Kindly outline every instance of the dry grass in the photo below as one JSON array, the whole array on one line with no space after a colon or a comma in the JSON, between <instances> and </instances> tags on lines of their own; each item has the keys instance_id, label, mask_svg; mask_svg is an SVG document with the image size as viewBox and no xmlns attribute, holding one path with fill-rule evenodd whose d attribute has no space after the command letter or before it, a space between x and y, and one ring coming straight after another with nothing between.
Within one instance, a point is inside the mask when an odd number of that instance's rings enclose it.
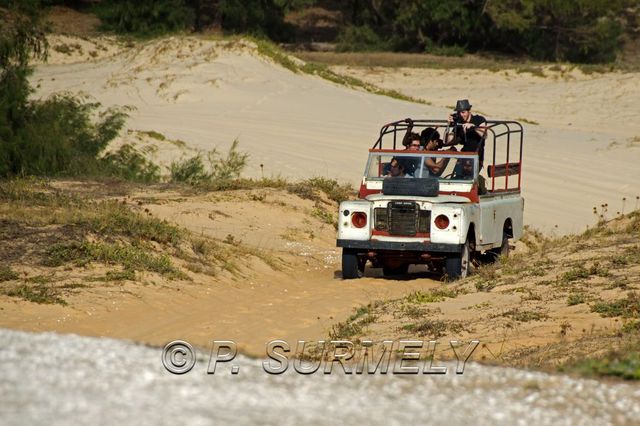
<instances>
[{"instance_id":1,"label":"dry grass","mask_svg":"<svg viewBox=\"0 0 640 426\"><path fill-rule=\"evenodd\" d=\"M273 269L279 269L284 262L268 253L235 241L229 243L195 235L186 230L154 217L150 212L125 198L119 201L114 199L96 199L96 193L91 191L84 193L58 189L45 180L22 180L0 181L0 243L4 248L0 265L0 279L3 294L39 303L66 303L65 296L77 291L86 283L93 287L121 281L137 282L138 272L176 282L183 285L191 281L196 274L215 275L223 270L233 275L240 275L249 259L259 259ZM108 270L96 276L95 268ZM35 276L32 270L39 270Z\"/></svg>"},{"instance_id":2,"label":"dry grass","mask_svg":"<svg viewBox=\"0 0 640 426\"><path fill-rule=\"evenodd\" d=\"M447 336L459 340L481 338L489 342L480 348L478 357L483 361L532 368L554 369L572 356L583 359L594 355L593 348L598 342L596 338L612 340L612 349L624 345L624 339L615 338L622 333L636 333L640 319L639 287L640 277L640 211L633 212L605 221L581 234L558 237L548 237L533 229L527 229L518 252L493 264L482 265L468 278L427 291L414 292L401 299L386 300L369 309L366 327L358 327L357 319L341 323L341 330L349 331L349 337L396 340L411 335L434 338ZM624 365L633 364L634 360L623 360Z\"/></svg>"},{"instance_id":3,"label":"dry grass","mask_svg":"<svg viewBox=\"0 0 640 426\"><path fill-rule=\"evenodd\" d=\"M603 73L615 71L632 72L640 70L640 64L627 61L623 61L613 64L562 64L525 60L521 58L487 54L486 55L468 54L460 57L452 56L444 56L420 53L376 52L320 52L296 51L292 54L305 61L328 65L338 65L362 67L397 67L443 69L483 69L496 72L508 69L513 69L520 73L529 73L541 77L545 77L545 70L557 72L567 72L573 69L579 69L586 74L597 73Z\"/></svg>"}]
</instances>

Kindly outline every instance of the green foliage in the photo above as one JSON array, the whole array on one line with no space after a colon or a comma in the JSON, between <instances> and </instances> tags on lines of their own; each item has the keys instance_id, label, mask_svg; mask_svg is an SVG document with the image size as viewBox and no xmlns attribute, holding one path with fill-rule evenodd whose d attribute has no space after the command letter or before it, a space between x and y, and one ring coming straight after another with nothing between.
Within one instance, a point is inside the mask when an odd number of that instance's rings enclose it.
<instances>
[{"instance_id":1,"label":"green foliage","mask_svg":"<svg viewBox=\"0 0 640 426\"><path fill-rule=\"evenodd\" d=\"M436 338L444 336L447 331L458 332L463 329L462 325L458 322L454 321L434 320L424 320L415 324L413 323L402 326L403 330L415 333L420 336L428 336L431 338Z\"/></svg>"},{"instance_id":2,"label":"green foliage","mask_svg":"<svg viewBox=\"0 0 640 426\"><path fill-rule=\"evenodd\" d=\"M576 62L609 62L615 59L616 53L619 49L623 26L620 16L632 5L633 0L581 0L575 1L553 0L510 0L487 3L487 13L491 18L496 39L502 39L515 51L522 50L539 59L566 60Z\"/></svg>"},{"instance_id":3,"label":"green foliage","mask_svg":"<svg viewBox=\"0 0 640 426\"><path fill-rule=\"evenodd\" d=\"M197 184L211 181L211 173L206 171L202 155L200 153L192 157L172 162L170 166L170 176L171 182L179 182L191 184Z\"/></svg>"},{"instance_id":4,"label":"green foliage","mask_svg":"<svg viewBox=\"0 0 640 426\"><path fill-rule=\"evenodd\" d=\"M18 274L14 271L12 269L9 265L0 265L0 283L3 282L8 281L15 280L19 278Z\"/></svg>"},{"instance_id":5,"label":"green foliage","mask_svg":"<svg viewBox=\"0 0 640 426\"><path fill-rule=\"evenodd\" d=\"M319 196L319 192L323 192L329 199L338 203L348 199L353 195L354 191L353 187L348 184L341 184L334 179L329 179L322 177L314 177L300 182L289 184L287 187L287 191L299 196L301 198L316 201L322 201Z\"/></svg>"},{"instance_id":6,"label":"green foliage","mask_svg":"<svg viewBox=\"0 0 640 426\"><path fill-rule=\"evenodd\" d=\"M502 316L511 318L515 321L521 322L538 321L543 320L548 318L548 315L544 313L536 311L530 311L522 310L515 308L503 313Z\"/></svg>"},{"instance_id":7,"label":"green foliage","mask_svg":"<svg viewBox=\"0 0 640 426\"><path fill-rule=\"evenodd\" d=\"M101 20L105 29L123 34L129 34L140 37L150 37L178 31L188 30L193 27L195 16L194 10L186 4L185 0L106 0L95 6L95 12Z\"/></svg>"},{"instance_id":8,"label":"green foliage","mask_svg":"<svg viewBox=\"0 0 640 426\"><path fill-rule=\"evenodd\" d=\"M340 50L377 50L381 44L387 44L391 49L417 52L424 51L438 55L457 56L467 51L489 50L528 55L537 59L579 62L608 62L614 60L620 48L623 32L634 34L638 19L637 0L516 0L494 1L422 0L392 0L370 1L348 0L340 7L352 26L344 30L338 39Z\"/></svg>"},{"instance_id":9,"label":"green foliage","mask_svg":"<svg viewBox=\"0 0 640 426\"><path fill-rule=\"evenodd\" d=\"M581 293L571 293L567 298L567 304L568 306L572 306L584 303L587 301L587 296L585 293L579 292Z\"/></svg>"},{"instance_id":10,"label":"green foliage","mask_svg":"<svg viewBox=\"0 0 640 426\"><path fill-rule=\"evenodd\" d=\"M79 243L57 244L48 249L47 266L59 266L71 262L79 266L84 266L91 262L122 265L125 270L141 270L154 272L174 278L184 278L184 274L173 266L168 256L164 255L155 256L151 254L143 247L113 243L97 243L86 241Z\"/></svg>"},{"instance_id":11,"label":"green foliage","mask_svg":"<svg viewBox=\"0 0 640 426\"><path fill-rule=\"evenodd\" d=\"M27 106L27 100L31 90L27 79L32 70L29 66L29 59L42 59L46 57L46 44L37 1L33 0L16 1L0 0L0 176L5 174L3 168L11 159L8 147L16 137L16 133L21 130L29 112Z\"/></svg>"},{"instance_id":12,"label":"green foliage","mask_svg":"<svg viewBox=\"0 0 640 426\"><path fill-rule=\"evenodd\" d=\"M587 376L612 377L616 377L627 380L640 380L640 353L636 351L630 351L623 353L613 351L606 356L600 359L588 359L580 361L570 366L563 366L562 371L572 371Z\"/></svg>"},{"instance_id":13,"label":"green foliage","mask_svg":"<svg viewBox=\"0 0 640 426\"><path fill-rule=\"evenodd\" d=\"M134 160L141 160L128 150L102 161L98 156L116 135L124 123L126 116L123 112L111 109L96 114L99 104L91 103L70 95L59 94L42 101L35 101L24 103L22 117L18 122L14 122L12 135L0 147L0 176L46 175L50 176L63 175L124 175L123 168L133 165ZM135 175L135 170L127 174Z\"/></svg>"},{"instance_id":14,"label":"green foliage","mask_svg":"<svg viewBox=\"0 0 640 426\"><path fill-rule=\"evenodd\" d=\"M147 159L132 146L126 143L116 151L107 154L103 157L97 160L99 173L103 175L119 178L125 180L148 183L158 182L160 179L160 167Z\"/></svg>"},{"instance_id":15,"label":"green foliage","mask_svg":"<svg viewBox=\"0 0 640 426\"><path fill-rule=\"evenodd\" d=\"M596 303L591 306L591 311L599 313L604 317L615 317L620 316L628 318L640 318L640 294L633 292L629 292L626 298L615 300L608 302L601 301Z\"/></svg>"},{"instance_id":16,"label":"green foliage","mask_svg":"<svg viewBox=\"0 0 640 426\"><path fill-rule=\"evenodd\" d=\"M466 53L466 49L464 47L456 45L456 44L448 46L439 46L428 43L425 48L425 52L428 53L439 56L458 57L462 57Z\"/></svg>"},{"instance_id":17,"label":"green foliage","mask_svg":"<svg viewBox=\"0 0 640 426\"><path fill-rule=\"evenodd\" d=\"M284 17L285 11L291 8L303 6L313 2L302 0L221 0L219 3L219 12L221 19L221 25L225 32L234 34L241 33L249 34L260 37L268 37L274 40L280 41L291 38L293 33L292 27L284 21Z\"/></svg>"},{"instance_id":18,"label":"green foliage","mask_svg":"<svg viewBox=\"0 0 640 426\"><path fill-rule=\"evenodd\" d=\"M59 297L58 292L53 288L44 284L35 285L23 284L16 287L3 291L7 296L20 298L32 302L40 304L56 304L65 305L67 304L65 300Z\"/></svg>"},{"instance_id":19,"label":"green foliage","mask_svg":"<svg viewBox=\"0 0 640 426\"><path fill-rule=\"evenodd\" d=\"M358 308L354 312L345 322L340 322L332 326L329 335L332 340L342 339L357 336L362 334L366 327L368 325L375 322L379 316L375 314L376 307L377 308L383 303L378 301Z\"/></svg>"},{"instance_id":20,"label":"green foliage","mask_svg":"<svg viewBox=\"0 0 640 426\"><path fill-rule=\"evenodd\" d=\"M420 291L416 291L407 296L406 300L411 303L423 304L424 303L433 303L440 302L448 298L454 298L458 295L457 291L452 289L446 288L438 288L426 292Z\"/></svg>"},{"instance_id":21,"label":"green foliage","mask_svg":"<svg viewBox=\"0 0 640 426\"><path fill-rule=\"evenodd\" d=\"M215 149L206 154L207 167L205 161L203 154L199 153L192 157L173 162L170 167L171 179L172 182L181 182L194 185L215 182L229 182L239 177L246 164L248 157L248 153L243 153L238 151L239 140L234 140L225 158L221 157Z\"/></svg>"},{"instance_id":22,"label":"green foliage","mask_svg":"<svg viewBox=\"0 0 640 426\"><path fill-rule=\"evenodd\" d=\"M101 235L112 236L124 236L140 241L154 241L158 243L176 246L182 241L182 233L180 229L163 220L132 211L129 207L115 201L104 201L95 203L81 203L80 207L84 211L82 215L75 215L71 220L67 220L67 224L73 224L85 227L92 232Z\"/></svg>"},{"instance_id":23,"label":"green foliage","mask_svg":"<svg viewBox=\"0 0 640 426\"><path fill-rule=\"evenodd\" d=\"M389 42L384 40L366 24L362 26L350 26L343 29L339 34L337 38L337 43L336 50L339 52L354 51L379 51L390 50L392 46Z\"/></svg>"},{"instance_id":24,"label":"green foliage","mask_svg":"<svg viewBox=\"0 0 640 426\"><path fill-rule=\"evenodd\" d=\"M183 231L164 220L134 211L126 204L113 200L94 202L62 192L34 179L17 179L15 180L0 180L0 205L10 206L3 213L6 219L25 222L30 226L64 225L73 226L100 236L129 238L139 242L152 241L162 244L179 245L183 239Z\"/></svg>"},{"instance_id":25,"label":"green foliage","mask_svg":"<svg viewBox=\"0 0 640 426\"><path fill-rule=\"evenodd\" d=\"M28 63L31 58L46 58L46 40L44 36L44 29L41 19L40 1L36 0L0 0L0 56L0 71L3 75L7 72L24 71L28 70Z\"/></svg>"},{"instance_id":26,"label":"green foliage","mask_svg":"<svg viewBox=\"0 0 640 426\"><path fill-rule=\"evenodd\" d=\"M40 18L40 2L36 0L12 1L0 1L0 111L0 177L32 175L66 176L87 175L106 175L145 181L157 180L158 170L130 148L126 148L103 159L97 158L107 145L118 133L124 123L126 116L124 112L112 109L97 113L99 104L66 94L54 95L45 100L28 101L31 90L28 79L30 73L29 58L46 58L46 42Z\"/></svg>"}]
</instances>

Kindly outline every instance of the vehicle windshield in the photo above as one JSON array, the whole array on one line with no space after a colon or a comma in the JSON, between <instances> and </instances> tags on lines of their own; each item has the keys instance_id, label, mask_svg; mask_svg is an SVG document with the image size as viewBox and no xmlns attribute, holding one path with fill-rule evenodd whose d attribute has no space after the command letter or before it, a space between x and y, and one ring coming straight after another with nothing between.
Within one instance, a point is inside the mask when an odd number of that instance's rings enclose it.
<instances>
[{"instance_id":1,"label":"vehicle windshield","mask_svg":"<svg viewBox=\"0 0 640 426\"><path fill-rule=\"evenodd\" d=\"M396 177L416 178L435 177L441 181L462 182L472 182L478 174L478 159L477 155L454 153L447 153L418 151L409 153L404 152L370 152L366 173L368 179L380 179Z\"/></svg>"}]
</instances>

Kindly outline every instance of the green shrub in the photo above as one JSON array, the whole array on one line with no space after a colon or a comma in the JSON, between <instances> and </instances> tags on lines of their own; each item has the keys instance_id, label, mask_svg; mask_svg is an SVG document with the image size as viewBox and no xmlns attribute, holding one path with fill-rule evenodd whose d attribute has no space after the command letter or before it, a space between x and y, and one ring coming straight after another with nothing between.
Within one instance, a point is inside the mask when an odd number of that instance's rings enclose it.
<instances>
[{"instance_id":1,"label":"green shrub","mask_svg":"<svg viewBox=\"0 0 640 426\"><path fill-rule=\"evenodd\" d=\"M437 338L445 335L447 331L458 332L463 329L462 324L456 321L432 320L424 320L416 324L413 323L402 326L403 330L415 333L419 336L428 336L431 338Z\"/></svg>"},{"instance_id":2,"label":"green shrub","mask_svg":"<svg viewBox=\"0 0 640 426\"><path fill-rule=\"evenodd\" d=\"M591 311L598 313L603 317L613 317L620 316L628 318L640 318L640 294L630 291L625 299L614 300L609 302L601 301L596 303L591 306Z\"/></svg>"},{"instance_id":3,"label":"green shrub","mask_svg":"<svg viewBox=\"0 0 640 426\"><path fill-rule=\"evenodd\" d=\"M440 56L455 57L462 57L466 52L465 48L456 44L451 45L447 46L439 46L432 43L427 43L425 47L425 52L431 54Z\"/></svg>"},{"instance_id":4,"label":"green shrub","mask_svg":"<svg viewBox=\"0 0 640 426\"><path fill-rule=\"evenodd\" d=\"M209 165L205 165L205 158L201 152L192 157L174 162L170 166L170 180L173 182L181 182L195 185L214 182L221 185L225 182L231 182L239 177L246 164L248 157L247 153L238 152L238 146L239 142L236 138L232 144L228 152L226 157L221 157L215 149L206 154L206 161Z\"/></svg>"},{"instance_id":5,"label":"green shrub","mask_svg":"<svg viewBox=\"0 0 640 426\"><path fill-rule=\"evenodd\" d=\"M584 303L587 301L587 295L584 293L571 293L567 298L567 304L568 306L572 306Z\"/></svg>"},{"instance_id":6,"label":"green shrub","mask_svg":"<svg viewBox=\"0 0 640 426\"><path fill-rule=\"evenodd\" d=\"M125 144L116 151L108 154L98 160L101 174L126 180L149 183L160 181L160 168L137 151L130 144Z\"/></svg>"},{"instance_id":7,"label":"green shrub","mask_svg":"<svg viewBox=\"0 0 640 426\"><path fill-rule=\"evenodd\" d=\"M291 193L295 194L301 198L317 201L321 201L321 200L317 191L324 192L329 199L338 203L348 199L353 195L355 191L351 185L347 184L341 184L334 179L329 179L322 177L313 177L299 182L293 183L287 186L287 191Z\"/></svg>"},{"instance_id":8,"label":"green shrub","mask_svg":"<svg viewBox=\"0 0 640 426\"><path fill-rule=\"evenodd\" d=\"M23 284L14 288L6 290L3 290L3 293L11 297L17 297L32 302L40 304L56 304L65 305L67 304L65 300L59 297L57 290L49 286L43 285L33 285Z\"/></svg>"},{"instance_id":9,"label":"green shrub","mask_svg":"<svg viewBox=\"0 0 640 426\"><path fill-rule=\"evenodd\" d=\"M265 36L275 40L281 41L292 38L293 32L293 27L284 20L285 11L293 7L299 7L309 3L310 0L222 0L218 2L219 12L222 27L226 33L240 33L249 34L257 36Z\"/></svg>"},{"instance_id":10,"label":"green shrub","mask_svg":"<svg viewBox=\"0 0 640 426\"><path fill-rule=\"evenodd\" d=\"M607 376L616 377L627 380L640 380L640 356L637 351L631 351L624 353L612 351L601 359L591 359L581 360L573 365L563 366L562 371L573 371L586 376L596 376L605 377Z\"/></svg>"},{"instance_id":11,"label":"green shrub","mask_svg":"<svg viewBox=\"0 0 640 426\"><path fill-rule=\"evenodd\" d=\"M14 123L12 134L0 144L0 177L13 176L38 175L58 176L99 175L111 168L113 164L105 163L97 157L117 134L125 122L126 114L118 110L110 109L96 114L99 104L86 102L80 98L65 94L57 94L43 101L33 101L24 105L22 119Z\"/></svg>"},{"instance_id":12,"label":"green shrub","mask_svg":"<svg viewBox=\"0 0 640 426\"><path fill-rule=\"evenodd\" d=\"M202 154L199 153L193 157L172 162L170 166L170 178L171 182L179 182L193 184L204 182L209 182L211 179L211 173L206 171L205 164L204 165Z\"/></svg>"},{"instance_id":13,"label":"green shrub","mask_svg":"<svg viewBox=\"0 0 640 426\"><path fill-rule=\"evenodd\" d=\"M15 280L19 278L19 275L14 271L12 269L9 265L0 265L0 282Z\"/></svg>"},{"instance_id":14,"label":"green shrub","mask_svg":"<svg viewBox=\"0 0 640 426\"><path fill-rule=\"evenodd\" d=\"M106 264L115 264L123 266L125 270L142 270L154 272L174 278L184 278L184 274L179 271L171 262L168 256L164 255L155 256L149 253L144 248L116 243L96 243L85 241L81 243L55 244L48 251L47 266L59 266L71 262L79 266L83 266L91 262L98 262Z\"/></svg>"},{"instance_id":15,"label":"green shrub","mask_svg":"<svg viewBox=\"0 0 640 426\"><path fill-rule=\"evenodd\" d=\"M106 0L97 5L94 10L102 22L104 29L123 34L129 34L140 37L150 37L178 31L187 30L193 27L195 17L194 10L183 0Z\"/></svg>"},{"instance_id":16,"label":"green shrub","mask_svg":"<svg viewBox=\"0 0 640 426\"><path fill-rule=\"evenodd\" d=\"M351 51L379 51L392 49L390 43L385 41L370 27L366 25L361 26L351 26L347 27L341 31L337 38L337 43L336 50L340 52Z\"/></svg>"},{"instance_id":17,"label":"green shrub","mask_svg":"<svg viewBox=\"0 0 640 426\"><path fill-rule=\"evenodd\" d=\"M440 302L448 298L455 298L458 294L456 290L447 288L437 288L431 290L427 292L420 291L416 291L410 294L406 298L406 300L411 303L416 303L420 304L427 303L433 303Z\"/></svg>"}]
</instances>

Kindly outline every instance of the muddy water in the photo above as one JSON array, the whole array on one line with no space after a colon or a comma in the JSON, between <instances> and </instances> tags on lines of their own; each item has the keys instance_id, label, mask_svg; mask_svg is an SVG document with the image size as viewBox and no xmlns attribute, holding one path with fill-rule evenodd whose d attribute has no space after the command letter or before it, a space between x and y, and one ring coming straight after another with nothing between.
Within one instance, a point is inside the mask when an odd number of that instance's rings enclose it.
<instances>
[{"instance_id":1,"label":"muddy water","mask_svg":"<svg viewBox=\"0 0 640 426\"><path fill-rule=\"evenodd\" d=\"M179 376L168 373L161 363L161 349L114 340L47 333L37 334L0 330L0 424L120 424L124 423L159 424L182 422L190 424L218 424L232 421L237 424L336 424L461 424L640 424L640 385L601 382L506 368L487 367L471 363L467 365L463 375L392 375L350 376L342 374L302 376L291 369L279 376L268 375L262 370L261 361L240 357L233 362L241 368L237 375L231 375L228 369L219 369L216 375L206 375L207 361L203 355L189 373Z\"/></svg>"}]
</instances>

